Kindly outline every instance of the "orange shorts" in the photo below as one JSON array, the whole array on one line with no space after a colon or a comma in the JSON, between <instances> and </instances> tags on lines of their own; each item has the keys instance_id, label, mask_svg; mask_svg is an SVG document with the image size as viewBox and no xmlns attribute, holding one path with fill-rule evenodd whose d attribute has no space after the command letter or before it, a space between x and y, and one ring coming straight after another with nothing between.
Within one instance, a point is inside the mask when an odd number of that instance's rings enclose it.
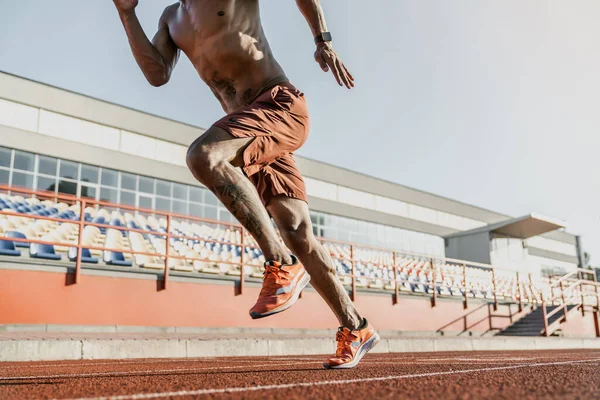
<instances>
[{"instance_id":1,"label":"orange shorts","mask_svg":"<svg viewBox=\"0 0 600 400\"><path fill-rule=\"evenodd\" d=\"M307 139L309 128L309 115L304 95L291 84L286 82L277 85L260 94L252 103L226 116L213 124L239 138L255 137L243 151L243 171L255 186L264 205L268 204L273 197L281 195L307 201L306 196L305 184L293 158L293 152L302 146Z\"/></svg>"}]
</instances>

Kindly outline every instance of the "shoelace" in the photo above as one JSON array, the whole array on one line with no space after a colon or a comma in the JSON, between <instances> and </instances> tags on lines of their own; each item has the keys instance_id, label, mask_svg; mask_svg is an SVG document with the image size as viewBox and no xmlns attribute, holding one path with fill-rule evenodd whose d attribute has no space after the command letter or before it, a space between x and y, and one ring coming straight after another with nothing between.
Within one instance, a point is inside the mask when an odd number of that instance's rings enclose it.
<instances>
[{"instance_id":1,"label":"shoelace","mask_svg":"<svg viewBox=\"0 0 600 400\"><path fill-rule=\"evenodd\" d=\"M352 355L351 348L351 344L355 338L353 334L349 332L347 333L343 331L338 331L336 334L337 347L336 352L336 357L341 357L345 355Z\"/></svg>"},{"instance_id":2,"label":"shoelace","mask_svg":"<svg viewBox=\"0 0 600 400\"><path fill-rule=\"evenodd\" d=\"M281 284L282 280L286 279L289 274L289 272L279 267L271 265L266 264L264 267L263 279L264 283L261 292L264 292L266 294L270 294L274 292L278 289Z\"/></svg>"}]
</instances>

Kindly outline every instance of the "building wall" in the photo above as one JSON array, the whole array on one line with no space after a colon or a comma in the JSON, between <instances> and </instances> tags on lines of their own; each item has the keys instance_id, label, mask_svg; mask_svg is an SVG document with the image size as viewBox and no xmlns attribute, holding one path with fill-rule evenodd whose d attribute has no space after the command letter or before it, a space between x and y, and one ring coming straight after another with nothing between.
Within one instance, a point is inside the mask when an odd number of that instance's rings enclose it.
<instances>
[{"instance_id":1,"label":"building wall","mask_svg":"<svg viewBox=\"0 0 600 400\"><path fill-rule=\"evenodd\" d=\"M509 238L505 237L500 237L493 235L490 241L490 258L492 264L505 269L516 271L520 271L528 273L533 271L531 270L532 264L528 262L528 253L526 248L524 247L522 239Z\"/></svg>"},{"instance_id":2,"label":"building wall","mask_svg":"<svg viewBox=\"0 0 600 400\"><path fill-rule=\"evenodd\" d=\"M490 249L489 236L489 232L480 232L480 233L469 235L459 236L446 239L446 257L477 262L487 264L492 264Z\"/></svg>"},{"instance_id":3,"label":"building wall","mask_svg":"<svg viewBox=\"0 0 600 400\"><path fill-rule=\"evenodd\" d=\"M555 275L564 275L574 270L579 266L575 263L562 261L551 258L543 257L529 254L528 258L529 268L534 273L533 278Z\"/></svg>"}]
</instances>

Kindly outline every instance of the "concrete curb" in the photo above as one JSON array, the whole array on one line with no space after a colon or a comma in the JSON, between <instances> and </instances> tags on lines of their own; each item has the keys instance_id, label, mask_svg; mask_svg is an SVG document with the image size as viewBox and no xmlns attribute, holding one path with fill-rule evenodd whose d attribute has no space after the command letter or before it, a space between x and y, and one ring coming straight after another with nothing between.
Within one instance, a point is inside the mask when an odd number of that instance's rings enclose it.
<instances>
[{"instance_id":1,"label":"concrete curb","mask_svg":"<svg viewBox=\"0 0 600 400\"><path fill-rule=\"evenodd\" d=\"M228 339L123 339L114 340L105 339L7 340L0 340L0 361L32 361L161 358L187 358L210 357L314 355L331 353L335 347L334 341L330 338L268 338L262 339L250 338ZM383 339L373 351L377 353L473 351L542 350L567 349L600 349L600 339L558 338L508 338L495 337L491 338L395 338Z\"/></svg>"}]
</instances>

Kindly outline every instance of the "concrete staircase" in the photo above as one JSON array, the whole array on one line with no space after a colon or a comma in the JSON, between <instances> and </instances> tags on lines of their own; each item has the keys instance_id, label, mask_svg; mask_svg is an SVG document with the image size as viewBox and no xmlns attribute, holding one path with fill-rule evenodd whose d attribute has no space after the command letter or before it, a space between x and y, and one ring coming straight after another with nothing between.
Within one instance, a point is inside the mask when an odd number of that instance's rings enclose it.
<instances>
[{"instance_id":1,"label":"concrete staircase","mask_svg":"<svg viewBox=\"0 0 600 400\"><path fill-rule=\"evenodd\" d=\"M542 312L542 307L537 307L528 314L514 323L504 330L498 333L496 336L541 336L544 329L544 324ZM550 317L548 325L549 325L565 317L562 311ZM547 306L547 309L548 315L559 306ZM577 306L573 305L567 307L567 314Z\"/></svg>"}]
</instances>

